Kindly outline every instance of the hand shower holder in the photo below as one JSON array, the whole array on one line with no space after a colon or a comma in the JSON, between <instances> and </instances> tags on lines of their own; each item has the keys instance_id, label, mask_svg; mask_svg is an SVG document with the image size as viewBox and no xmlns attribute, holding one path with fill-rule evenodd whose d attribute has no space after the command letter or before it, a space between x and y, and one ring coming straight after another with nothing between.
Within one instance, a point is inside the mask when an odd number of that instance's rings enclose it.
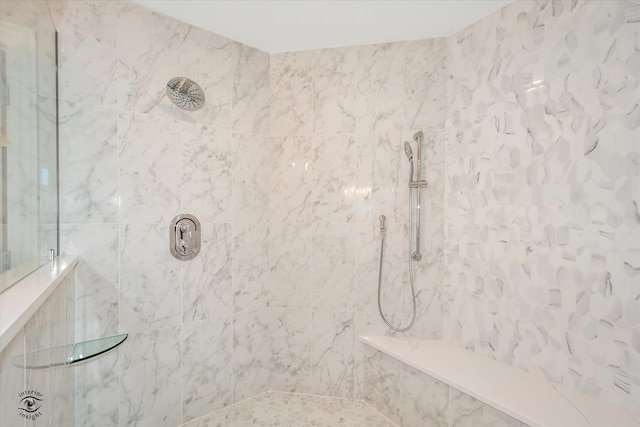
<instances>
[{"instance_id":1,"label":"hand shower holder","mask_svg":"<svg viewBox=\"0 0 640 427\"><path fill-rule=\"evenodd\" d=\"M421 180L419 181L409 181L408 185L410 189L411 188L425 188L428 186L428 182L425 180Z\"/></svg>"}]
</instances>

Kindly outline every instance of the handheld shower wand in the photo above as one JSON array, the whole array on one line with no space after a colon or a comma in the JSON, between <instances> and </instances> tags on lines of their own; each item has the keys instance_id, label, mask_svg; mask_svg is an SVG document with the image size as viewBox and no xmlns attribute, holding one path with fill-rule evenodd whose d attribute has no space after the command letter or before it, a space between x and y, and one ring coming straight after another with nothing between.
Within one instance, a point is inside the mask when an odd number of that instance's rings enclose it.
<instances>
[{"instance_id":1,"label":"handheld shower wand","mask_svg":"<svg viewBox=\"0 0 640 427\"><path fill-rule=\"evenodd\" d=\"M421 189L427 187L427 181L422 179L421 165L422 145L424 136L423 132L419 131L414 134L413 140L417 143L417 176L414 180L414 170L413 153L410 142L406 141L404 144L404 150L410 165L410 170L408 186L409 188L409 234L408 243L409 265L409 273L412 301L412 316L408 325L404 327L400 326L396 327L387 319L382 308L381 297L382 266L383 262L385 241L385 233L386 229L385 224L386 217L382 215L379 216L381 240L379 268L378 273L378 307L379 313L388 327L397 332L406 332L412 327L416 319L416 304L415 281L413 263L422 260L422 255L420 251L420 220L421 198ZM413 217L414 206L413 203L413 198L414 188L416 195L416 200L415 209L417 212L417 221L415 225L415 250L412 254L412 232L414 224Z\"/></svg>"},{"instance_id":2,"label":"handheld shower wand","mask_svg":"<svg viewBox=\"0 0 640 427\"><path fill-rule=\"evenodd\" d=\"M413 181L414 170L413 161L413 155L410 143L407 141L405 141L404 146L405 153L409 161L410 167L409 182Z\"/></svg>"}]
</instances>

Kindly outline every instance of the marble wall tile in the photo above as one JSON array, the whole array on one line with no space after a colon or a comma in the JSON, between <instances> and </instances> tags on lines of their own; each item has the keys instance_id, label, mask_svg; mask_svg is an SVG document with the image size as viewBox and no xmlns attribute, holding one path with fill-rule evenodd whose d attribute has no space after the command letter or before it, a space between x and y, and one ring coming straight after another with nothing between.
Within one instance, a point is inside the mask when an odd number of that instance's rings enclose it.
<instances>
[{"instance_id":1,"label":"marble wall tile","mask_svg":"<svg viewBox=\"0 0 640 427\"><path fill-rule=\"evenodd\" d=\"M378 311L378 295L381 241L382 237L379 223L357 223L356 228L356 244L358 249L355 256L356 300L356 310L370 313ZM402 292L407 283L403 283L403 271L407 262L405 254L407 243L404 226L402 223L386 222L385 224L382 274L380 279L382 308L385 313L402 313Z\"/></svg>"},{"instance_id":2,"label":"marble wall tile","mask_svg":"<svg viewBox=\"0 0 640 427\"><path fill-rule=\"evenodd\" d=\"M53 1L49 3L58 33L59 92L64 100L79 101L99 105L115 107L117 102L117 51L116 47L117 35L118 2L110 1L73 1L69 2Z\"/></svg>"},{"instance_id":3,"label":"marble wall tile","mask_svg":"<svg viewBox=\"0 0 640 427\"><path fill-rule=\"evenodd\" d=\"M357 138L357 188L355 217L358 222L375 222L380 215L385 215L388 221L406 221L408 202L409 163L405 157L401 132L377 132L373 133L358 133Z\"/></svg>"},{"instance_id":4,"label":"marble wall tile","mask_svg":"<svg viewBox=\"0 0 640 427\"><path fill-rule=\"evenodd\" d=\"M269 305L269 242L270 236L268 223L257 223L255 224L239 224L233 226L233 244L232 267L233 289L233 307L235 312L263 309Z\"/></svg>"},{"instance_id":5,"label":"marble wall tile","mask_svg":"<svg viewBox=\"0 0 640 427\"><path fill-rule=\"evenodd\" d=\"M312 306L317 309L327 309L339 311L353 311L355 306L355 239L355 231L349 223L320 223L315 225L312 240L312 256L311 260L312 278Z\"/></svg>"},{"instance_id":6,"label":"marble wall tile","mask_svg":"<svg viewBox=\"0 0 640 427\"><path fill-rule=\"evenodd\" d=\"M81 258L75 272L74 308L75 324L74 339L81 341L112 335L118 333L119 284L118 263L118 250L119 241L117 224L60 224L60 242L62 254L72 255L81 254Z\"/></svg>"},{"instance_id":7,"label":"marble wall tile","mask_svg":"<svg viewBox=\"0 0 640 427\"><path fill-rule=\"evenodd\" d=\"M275 307L302 308L312 308L312 281L311 270L313 225L304 223L295 223L291 224L278 222L270 222L270 244L269 248L270 260L270 273L269 277L270 283L270 306Z\"/></svg>"},{"instance_id":8,"label":"marble wall tile","mask_svg":"<svg viewBox=\"0 0 640 427\"><path fill-rule=\"evenodd\" d=\"M167 247L168 237L168 226L164 224L153 225L127 224L120 229L121 252L120 259L120 331L131 333L144 330L164 328L180 324L181 315L180 298L180 262L171 255Z\"/></svg>"},{"instance_id":9,"label":"marble wall tile","mask_svg":"<svg viewBox=\"0 0 640 427\"><path fill-rule=\"evenodd\" d=\"M99 357L86 364L82 364L73 368L76 386L75 391L75 426L93 425L98 426L117 425L119 421L119 410L121 366L119 362L125 347L121 347L116 351ZM123 345L129 345L129 338Z\"/></svg>"},{"instance_id":10,"label":"marble wall tile","mask_svg":"<svg viewBox=\"0 0 640 427\"><path fill-rule=\"evenodd\" d=\"M401 421L400 412L400 387L398 375L400 368L400 362L394 359L387 357L381 352L366 346L364 356L364 373L363 396L364 400L375 408L392 421L399 425Z\"/></svg>"},{"instance_id":11,"label":"marble wall tile","mask_svg":"<svg viewBox=\"0 0 640 427\"><path fill-rule=\"evenodd\" d=\"M120 2L118 18L118 103L120 110L127 110L139 112L149 112L160 105L169 106L173 105L165 97L166 84L171 78L179 76L195 76L199 70L196 62L185 60L192 52L184 48L189 34L190 25L149 10L132 2Z\"/></svg>"},{"instance_id":12,"label":"marble wall tile","mask_svg":"<svg viewBox=\"0 0 640 427\"><path fill-rule=\"evenodd\" d=\"M335 328L336 316L365 319L361 332L390 333L377 314L377 275L380 239L377 219L380 214L387 214L391 236L385 259L385 304L391 304L390 317L394 323L408 324L409 319L403 308L402 296L407 268L402 261L406 244L407 198L408 165L403 152L403 141L414 136L407 122L430 128L424 146L424 164L430 163L434 191L423 199L432 222L443 221L442 195L445 181L438 176L444 169L444 135L441 129L444 125L444 98L434 95L441 103L440 119L418 122L432 105L414 97L412 114L420 119L408 119L405 115L404 94L424 90L418 86L426 79L440 79L440 87L444 88L445 68L432 67L428 73L417 69L410 73L403 71L408 62L417 68L421 52L438 56L440 67L445 63L445 43L420 45L416 42L328 50L272 56L271 220L273 241L271 248L271 307L304 307L308 300L307 283L311 283L314 330ZM324 394L347 393L343 387L326 386L339 373L330 371L353 356L354 368L347 367L348 375L353 375L353 395L362 396L363 380L361 350L352 325L347 349L334 345L330 358L317 362ZM419 330L432 336L443 321L437 319L440 299L431 291L425 294L427 326ZM313 89L309 102L313 107L313 118L308 118L306 83L310 70ZM318 370L312 365L312 391L318 386ZM340 311L359 310L354 314L323 314L326 309ZM306 249L307 229L312 229L311 251ZM431 287L425 282L418 282L418 290ZM350 296L351 278L355 280L355 292ZM311 172L312 180L306 181L306 171ZM304 222L302 227L285 223ZM355 227L349 225L353 221L362 222ZM304 155L313 152L310 162ZM330 362L331 357L342 362ZM355 359L360 361L356 370Z\"/></svg>"},{"instance_id":13,"label":"marble wall tile","mask_svg":"<svg viewBox=\"0 0 640 427\"><path fill-rule=\"evenodd\" d=\"M399 405L400 425L405 426L449 426L449 395L450 387L446 384L439 381L405 364L401 364L398 381L400 386Z\"/></svg>"},{"instance_id":14,"label":"marble wall tile","mask_svg":"<svg viewBox=\"0 0 640 427\"><path fill-rule=\"evenodd\" d=\"M377 311L375 313L359 312L355 312L354 349L355 370L354 373L354 398L359 399L364 399L365 373L367 351L370 347L361 342L359 338L362 335L367 335L380 336L384 335L391 336L404 336L403 334L392 331L385 323ZM398 325L403 326L408 325L410 318L408 315L386 313L386 319L393 325Z\"/></svg>"},{"instance_id":15,"label":"marble wall tile","mask_svg":"<svg viewBox=\"0 0 640 427\"><path fill-rule=\"evenodd\" d=\"M310 135L313 131L313 75L312 68L314 52L288 52L286 53L270 55L270 81L271 99L270 136L286 135Z\"/></svg>"},{"instance_id":16,"label":"marble wall tile","mask_svg":"<svg viewBox=\"0 0 640 427\"><path fill-rule=\"evenodd\" d=\"M269 70L269 54L240 44L237 64L233 67L232 122L233 130L238 131L268 135L269 131L270 109Z\"/></svg>"},{"instance_id":17,"label":"marble wall tile","mask_svg":"<svg viewBox=\"0 0 640 427\"><path fill-rule=\"evenodd\" d=\"M174 285L182 282L182 322L186 323L231 315L233 298L232 269L232 247L233 243L232 228L230 224L216 224L202 223L201 228L201 250L197 257L189 261L181 261L172 257L167 249L165 255L171 259L171 263L182 272L182 279L177 279ZM173 296L178 296L177 292L173 291ZM179 306L175 311L180 312Z\"/></svg>"},{"instance_id":18,"label":"marble wall tile","mask_svg":"<svg viewBox=\"0 0 640 427\"><path fill-rule=\"evenodd\" d=\"M234 314L233 327L233 365L234 385L233 398L234 402L246 399L269 389L271 373L271 339L270 335L271 313L269 309Z\"/></svg>"},{"instance_id":19,"label":"marble wall tile","mask_svg":"<svg viewBox=\"0 0 640 427\"><path fill-rule=\"evenodd\" d=\"M280 138L272 137L270 141L270 174L269 209L271 221L286 222L312 222L312 194L314 179L312 175L314 160L311 139L306 137L284 137Z\"/></svg>"},{"instance_id":20,"label":"marble wall tile","mask_svg":"<svg viewBox=\"0 0 640 427\"><path fill-rule=\"evenodd\" d=\"M342 222L353 221L355 214L355 206L358 195L357 178L356 139L354 134L332 134L330 135L315 135L312 141L313 158L312 163L313 186L311 191L312 209L312 217L314 221L333 222Z\"/></svg>"},{"instance_id":21,"label":"marble wall tile","mask_svg":"<svg viewBox=\"0 0 640 427\"><path fill-rule=\"evenodd\" d=\"M357 47L357 71L356 75L357 101L357 132L390 131L402 129L405 97L404 83L405 53L406 43L387 43Z\"/></svg>"},{"instance_id":22,"label":"marble wall tile","mask_svg":"<svg viewBox=\"0 0 640 427\"><path fill-rule=\"evenodd\" d=\"M230 222L233 214L232 206L229 202L232 196L232 179L231 172L235 152L239 147L233 142L230 130L207 126L182 124L177 127L168 125L169 133L178 138L168 141L167 152L167 159L177 163L177 157L181 156L181 164L171 166L179 171L179 198L181 212L187 212L196 216L200 222ZM174 174L168 174L168 178L172 178ZM176 136L173 132L180 132Z\"/></svg>"},{"instance_id":23,"label":"marble wall tile","mask_svg":"<svg viewBox=\"0 0 640 427\"><path fill-rule=\"evenodd\" d=\"M103 223L116 222L118 213L118 164L117 111L113 108L73 102L62 101L59 106L60 203L60 220L64 223L94 222Z\"/></svg>"},{"instance_id":24,"label":"marble wall tile","mask_svg":"<svg viewBox=\"0 0 640 427\"><path fill-rule=\"evenodd\" d=\"M404 65L404 97L403 101L404 111L402 117L403 129L412 129L433 128L442 129L445 123L446 111L447 42L446 38L437 38L411 41L406 43L404 49L405 58Z\"/></svg>"},{"instance_id":25,"label":"marble wall tile","mask_svg":"<svg viewBox=\"0 0 640 427\"><path fill-rule=\"evenodd\" d=\"M81 255L75 307L80 323L76 338L91 338L129 331L132 349L118 359L104 359L75 371L78 380L87 382L77 390L75 416L77 425L173 425L233 402L234 393L242 399L269 388L270 316L266 310L241 316L231 325L235 294L235 310L264 309L269 302L268 216L271 166L269 137L269 55L178 21L129 2L57 2L53 7L61 32L61 62L62 82L78 81L79 87L62 84L63 140L65 175L61 176L63 192L63 252ZM187 263L179 263L167 251L169 220L180 211L195 214L203 226L203 245L199 257ZM185 75L199 83L206 93L206 104L197 112L179 110L165 97L165 85L170 78ZM221 333L230 340L225 351L236 351L235 366L208 343L225 339L195 330L221 315L229 320ZM147 360L138 360L144 347L150 349ZM254 334L264 338L264 342L252 342ZM199 353L213 356L204 362Z\"/></svg>"},{"instance_id":26,"label":"marble wall tile","mask_svg":"<svg viewBox=\"0 0 640 427\"><path fill-rule=\"evenodd\" d=\"M313 60L313 128L315 133L355 132L356 128L356 74L358 58L358 48L347 47L345 48L328 49L316 51Z\"/></svg>"},{"instance_id":27,"label":"marble wall tile","mask_svg":"<svg viewBox=\"0 0 640 427\"><path fill-rule=\"evenodd\" d=\"M204 105L200 110L193 112L181 110L172 106L171 115L186 121L195 121L205 124L228 129L232 127L232 116L231 112L232 102L233 68L239 57L240 45L234 41L196 27L191 27L186 41L185 52L189 57L184 60L197 65L197 74L192 78L201 86L205 93L206 100Z\"/></svg>"},{"instance_id":28,"label":"marble wall tile","mask_svg":"<svg viewBox=\"0 0 640 427\"><path fill-rule=\"evenodd\" d=\"M311 353L313 345L312 310L307 310L280 308L272 308L271 337L272 341L271 382L269 387L273 390L303 393L311 391Z\"/></svg>"},{"instance_id":29,"label":"marble wall tile","mask_svg":"<svg viewBox=\"0 0 640 427\"><path fill-rule=\"evenodd\" d=\"M218 317L198 322L194 322L183 325L181 330L182 372L182 421L185 422L222 408L232 403L232 361L233 339L232 316Z\"/></svg>"},{"instance_id":30,"label":"marble wall tile","mask_svg":"<svg viewBox=\"0 0 640 427\"><path fill-rule=\"evenodd\" d=\"M124 425L156 426L161 425L177 425L181 423L181 372L180 327L171 327L147 332L132 333L121 348L120 363L121 370L120 389L119 424Z\"/></svg>"},{"instance_id":31,"label":"marble wall tile","mask_svg":"<svg viewBox=\"0 0 640 427\"><path fill-rule=\"evenodd\" d=\"M179 209L179 192L182 173L182 165L178 153L181 148L179 142L188 128L186 124L163 117L144 114L121 113L119 117L119 178L120 200L120 221L144 223L169 222Z\"/></svg>"},{"instance_id":32,"label":"marble wall tile","mask_svg":"<svg viewBox=\"0 0 640 427\"><path fill-rule=\"evenodd\" d=\"M269 215L269 194L270 186L269 179L270 171L268 138L257 134L248 134L234 133L233 138L233 145L235 152L235 157L233 161L232 173L233 215L234 222L241 223L251 223L268 221Z\"/></svg>"},{"instance_id":33,"label":"marble wall tile","mask_svg":"<svg viewBox=\"0 0 640 427\"><path fill-rule=\"evenodd\" d=\"M311 369L312 373L311 386L312 393L317 394L352 398L354 393L354 314L319 310L314 310L312 316L313 333L311 355Z\"/></svg>"}]
</instances>

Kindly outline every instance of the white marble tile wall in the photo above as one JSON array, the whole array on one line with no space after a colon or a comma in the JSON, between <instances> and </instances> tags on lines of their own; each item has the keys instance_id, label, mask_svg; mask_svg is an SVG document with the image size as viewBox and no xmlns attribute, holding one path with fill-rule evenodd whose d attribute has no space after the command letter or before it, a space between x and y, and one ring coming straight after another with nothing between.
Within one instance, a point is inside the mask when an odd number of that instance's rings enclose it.
<instances>
[{"instance_id":1,"label":"white marble tile wall","mask_svg":"<svg viewBox=\"0 0 640 427\"><path fill-rule=\"evenodd\" d=\"M548 1L516 2L449 38L445 214L446 273L444 339L619 404L640 418L640 317L640 229L638 177L640 173L640 74L638 48L640 37L640 7L637 1Z\"/></svg>"},{"instance_id":2,"label":"white marble tile wall","mask_svg":"<svg viewBox=\"0 0 640 427\"><path fill-rule=\"evenodd\" d=\"M633 48L639 29L635 2L518 2L450 38L269 55L122 1L50 1L61 35L61 93L63 163L61 174L63 249L80 252L84 302L75 307L86 334L116 330L133 332L128 351L86 373L94 378L109 374L103 404L97 404L101 390L86 389L92 397L76 407L76 418L95 425L132 422L139 425L185 421L267 389L362 397L364 350L356 338L361 333L390 334L377 313L376 300L380 213L388 217L387 243L383 277L385 310L396 323L409 321L407 253L407 163L401 146L417 130L425 131L425 171L429 186L423 205L425 262L417 266L418 321L408 335L445 338L631 407L638 389L631 368L638 365L636 303L632 283L637 280L637 183L630 178L637 174L637 63ZM204 224L205 244L197 262L179 263L168 255L165 232L169 219L181 211L195 213ZM204 86L207 106L196 114L177 110L163 95L165 82L175 75L189 75ZM157 388L148 389L124 377L145 345L165 351L144 356L158 362L155 371L142 371ZM443 324L441 300L448 301ZM201 366L210 367L203 383ZM170 372L179 365L182 378Z\"/></svg>"},{"instance_id":3,"label":"white marble tile wall","mask_svg":"<svg viewBox=\"0 0 640 427\"><path fill-rule=\"evenodd\" d=\"M403 150L403 141L412 139L414 132L421 129L426 135L423 152L424 170L430 186L423 200L423 244L427 261L416 267L416 285L418 296L418 316L416 325L407 335L438 338L442 329L441 294L443 275L443 193L445 97L425 95L425 85L437 86L443 95L445 86L446 44L444 39L271 55L270 224L270 304L272 312L273 389L351 397L362 396L362 345L356 340L359 333L390 333L377 314L377 276L380 246L379 215L387 215L387 238L383 271L383 307L395 323L409 321L411 306L408 269L408 163Z\"/></svg>"},{"instance_id":4,"label":"white marble tile wall","mask_svg":"<svg viewBox=\"0 0 640 427\"><path fill-rule=\"evenodd\" d=\"M77 368L75 425L177 425L269 389L271 352L268 277L270 268L269 249L269 55L156 13L128 1L49 1L50 5L59 31L60 56L61 244L63 251L80 255L75 312L76 338L88 339L124 331L131 334L121 351ZM202 250L190 263L176 260L169 253L169 221L178 213L193 213L202 223ZM204 109L192 113L177 109L164 95L166 82L176 76L189 76L203 87L207 100Z\"/></svg>"},{"instance_id":5,"label":"white marble tile wall","mask_svg":"<svg viewBox=\"0 0 640 427\"><path fill-rule=\"evenodd\" d=\"M356 381L357 333L377 328L375 294L378 244L377 218L381 213L390 217L384 287L388 313L396 320L408 321L406 254L406 185L408 169L401 146L418 128L427 131L425 170L433 189L426 198L425 230L442 230L442 183L437 173L444 162L438 145L444 122L426 116L444 117L444 99L417 100L416 95L427 81L444 83L445 44L442 40L391 44L379 47L384 59L372 64L373 46L271 56L125 2L51 2L60 32L62 81L78 84L62 86L61 148L65 165L61 173L63 249L82 255L82 298L77 305L78 335L131 332L130 352L85 369L87 389L80 392L76 420L86 423L114 422L144 424L168 420L179 407L182 422L271 388L343 396L360 396L361 381ZM159 388L143 389L124 376L141 342L172 352L180 350L183 379L170 379L163 370L164 355L146 355L159 360L156 373L143 371L154 381L179 381L184 397L175 401ZM414 335L436 337L441 329L439 287L441 264L441 239L434 245L425 241L431 262L418 273L419 298L430 302L421 306ZM203 251L194 261L182 264L171 257L166 248L166 225L180 211L195 213L203 223ZM207 94L207 108L194 114L175 109L163 95L165 82L175 75L189 75L202 84ZM222 324L231 341L212 336L215 365L199 349L208 341L196 335L197 325ZM104 404L97 404L101 392L89 384L105 374ZM426 54L434 65L408 70L405 65L418 64ZM205 388L198 364L213 370ZM167 347L177 330L182 338L178 347ZM398 93L413 99L409 104L400 103ZM221 385L209 391L211 380Z\"/></svg>"}]
</instances>

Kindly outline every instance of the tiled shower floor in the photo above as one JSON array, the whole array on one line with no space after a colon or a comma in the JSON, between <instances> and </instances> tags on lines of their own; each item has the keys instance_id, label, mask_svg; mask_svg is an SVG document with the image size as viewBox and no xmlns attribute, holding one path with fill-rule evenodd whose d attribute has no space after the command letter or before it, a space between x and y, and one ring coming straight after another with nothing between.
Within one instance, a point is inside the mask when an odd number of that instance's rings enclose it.
<instances>
[{"instance_id":1,"label":"tiled shower floor","mask_svg":"<svg viewBox=\"0 0 640 427\"><path fill-rule=\"evenodd\" d=\"M398 427L394 423L383 416L363 401L292 393L274 392L266 392L259 395L183 425L183 427L237 427L260 426L299 427L331 427L335 426L354 427Z\"/></svg>"}]
</instances>

